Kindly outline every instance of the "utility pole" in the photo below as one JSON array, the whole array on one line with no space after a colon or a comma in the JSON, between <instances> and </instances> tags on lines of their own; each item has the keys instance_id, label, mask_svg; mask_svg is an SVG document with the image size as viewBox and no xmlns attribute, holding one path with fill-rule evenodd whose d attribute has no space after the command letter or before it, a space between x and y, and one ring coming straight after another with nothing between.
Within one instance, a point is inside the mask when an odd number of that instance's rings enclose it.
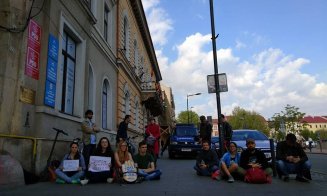
<instances>
[{"instance_id":1,"label":"utility pole","mask_svg":"<svg viewBox=\"0 0 327 196\"><path fill-rule=\"evenodd\" d=\"M218 39L218 34L216 37L215 30L214 15L213 4L213 0L210 0L210 13L211 19L212 43L213 50L214 70L215 81L216 95L217 109L218 117L218 121L219 131L218 129L219 135L219 140L220 152L222 156L225 150L223 145L224 143L224 137L223 139L224 134L222 132L224 131L221 122L221 112L220 93L218 75L218 65L217 61L216 42L217 37Z\"/></svg>"}]
</instances>

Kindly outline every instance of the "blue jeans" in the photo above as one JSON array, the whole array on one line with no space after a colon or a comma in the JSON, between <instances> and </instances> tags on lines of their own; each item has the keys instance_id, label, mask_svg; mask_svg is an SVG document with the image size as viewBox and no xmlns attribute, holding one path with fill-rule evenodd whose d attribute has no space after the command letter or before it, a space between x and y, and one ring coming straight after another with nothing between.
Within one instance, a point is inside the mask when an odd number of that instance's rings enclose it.
<instances>
[{"instance_id":1,"label":"blue jeans","mask_svg":"<svg viewBox=\"0 0 327 196\"><path fill-rule=\"evenodd\" d=\"M303 172L306 170L310 170L311 169L311 165L310 161L307 161L303 163L291 163L281 160L277 160L276 162L277 170L281 172L282 175L296 174L301 177L303 176Z\"/></svg>"},{"instance_id":2,"label":"blue jeans","mask_svg":"<svg viewBox=\"0 0 327 196\"><path fill-rule=\"evenodd\" d=\"M72 180L80 180L80 178L84 176L84 171L70 172L64 172L60 169L58 167L55 171L55 172L57 176L57 178L59 178L63 180L67 183L72 183Z\"/></svg>"},{"instance_id":3,"label":"blue jeans","mask_svg":"<svg viewBox=\"0 0 327 196\"><path fill-rule=\"evenodd\" d=\"M144 177L145 180L153 180L160 179L160 177L162 173L160 170L155 170L151 172L147 173L145 172L141 169L138 170L138 175L142 177Z\"/></svg>"},{"instance_id":4,"label":"blue jeans","mask_svg":"<svg viewBox=\"0 0 327 196\"><path fill-rule=\"evenodd\" d=\"M197 172L198 175L207 176L211 176L212 173L219 169L220 168L216 165L212 165L214 166L208 168L202 169L196 164L194 167L194 168Z\"/></svg>"}]
</instances>

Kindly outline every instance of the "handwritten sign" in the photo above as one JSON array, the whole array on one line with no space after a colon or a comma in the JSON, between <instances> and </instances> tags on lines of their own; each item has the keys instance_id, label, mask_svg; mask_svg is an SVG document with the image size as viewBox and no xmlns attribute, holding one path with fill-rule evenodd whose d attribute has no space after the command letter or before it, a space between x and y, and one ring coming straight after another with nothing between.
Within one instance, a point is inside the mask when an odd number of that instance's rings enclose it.
<instances>
[{"instance_id":1,"label":"handwritten sign","mask_svg":"<svg viewBox=\"0 0 327 196\"><path fill-rule=\"evenodd\" d=\"M110 171L111 159L111 157L92 156L90 156L89 169L89 171L96 172L106 171Z\"/></svg>"},{"instance_id":2,"label":"handwritten sign","mask_svg":"<svg viewBox=\"0 0 327 196\"><path fill-rule=\"evenodd\" d=\"M63 171L78 171L79 165L79 160L64 160L63 163Z\"/></svg>"}]
</instances>

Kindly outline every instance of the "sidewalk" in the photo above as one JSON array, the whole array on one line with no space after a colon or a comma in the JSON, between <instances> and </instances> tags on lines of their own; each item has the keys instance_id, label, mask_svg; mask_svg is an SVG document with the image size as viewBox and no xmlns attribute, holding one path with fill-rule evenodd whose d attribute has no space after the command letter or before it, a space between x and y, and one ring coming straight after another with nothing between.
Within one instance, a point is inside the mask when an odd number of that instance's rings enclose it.
<instances>
[{"instance_id":1,"label":"sidewalk","mask_svg":"<svg viewBox=\"0 0 327 196\"><path fill-rule=\"evenodd\" d=\"M309 149L308 149L303 150L307 153L320 154L327 154L327 149L322 149L321 151L319 147L315 147L317 148L312 148L311 151L311 153Z\"/></svg>"}]
</instances>

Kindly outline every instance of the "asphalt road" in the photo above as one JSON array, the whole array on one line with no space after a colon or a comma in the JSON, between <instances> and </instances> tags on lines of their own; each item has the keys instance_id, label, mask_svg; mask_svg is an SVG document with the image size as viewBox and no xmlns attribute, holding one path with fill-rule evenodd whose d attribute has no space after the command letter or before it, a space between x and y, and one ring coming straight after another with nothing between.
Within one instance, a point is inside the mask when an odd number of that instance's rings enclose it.
<instances>
[{"instance_id":1,"label":"asphalt road","mask_svg":"<svg viewBox=\"0 0 327 196\"><path fill-rule=\"evenodd\" d=\"M312 165L312 171L315 172L325 174L327 175L327 169L326 165L327 161L327 154L312 154L308 153L309 160L311 161Z\"/></svg>"},{"instance_id":2,"label":"asphalt road","mask_svg":"<svg viewBox=\"0 0 327 196\"><path fill-rule=\"evenodd\" d=\"M294 195L326 195L327 189L327 175L313 172L313 180L309 183L303 183L292 180L289 182L284 182L277 178L273 178L272 184L247 184L241 181L230 184L225 181L216 181L212 180L208 177L198 177L193 170L194 160L182 158L169 160L167 154L157 162L159 167L164 172L160 181L143 182L139 184L125 184L121 186L118 184L89 184L85 186L75 185L61 185L48 182L39 183L26 186L10 188L2 188L0 191L0 196L29 195L45 195L49 196L54 195L78 196L87 195L130 195L128 196L141 195L143 196L148 195L154 196L169 195L188 195L192 196L213 195L249 195L253 196L260 195L285 195L289 196ZM313 170L325 171L327 169L322 166L327 164L327 155L310 155L309 156L313 161ZM296 176L290 176L294 179Z\"/></svg>"}]
</instances>

